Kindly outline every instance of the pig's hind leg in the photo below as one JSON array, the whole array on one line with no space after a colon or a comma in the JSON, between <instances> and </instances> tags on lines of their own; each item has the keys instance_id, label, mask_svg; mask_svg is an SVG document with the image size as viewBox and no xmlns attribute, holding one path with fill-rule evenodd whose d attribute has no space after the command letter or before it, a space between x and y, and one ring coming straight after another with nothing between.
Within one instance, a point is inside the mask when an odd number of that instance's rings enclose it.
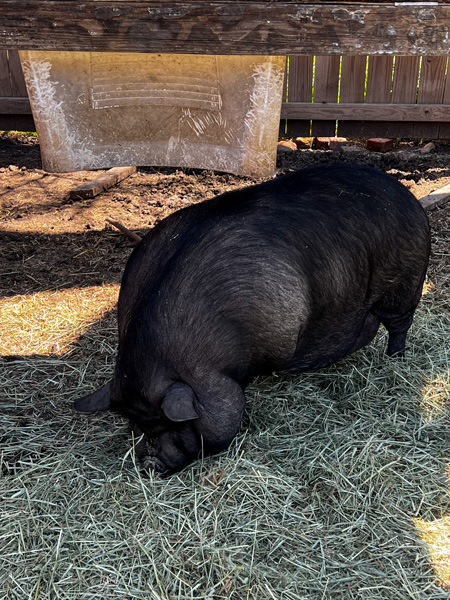
<instances>
[{"instance_id":1,"label":"pig's hind leg","mask_svg":"<svg viewBox=\"0 0 450 600\"><path fill-rule=\"evenodd\" d=\"M375 311L381 322L385 327L389 334L388 341L387 354L390 356L403 357L405 353L406 335L413 321L414 313L416 306L403 313L390 313L386 311L378 310Z\"/></svg>"},{"instance_id":2,"label":"pig's hind leg","mask_svg":"<svg viewBox=\"0 0 450 600\"><path fill-rule=\"evenodd\" d=\"M425 273L421 275L416 273L404 273L401 283L399 282L389 290L386 291L373 307L373 312L377 315L389 334L387 352L389 356L403 357L405 353L405 348L407 333L411 326L413 321L415 311L419 303L421 298Z\"/></svg>"}]
</instances>

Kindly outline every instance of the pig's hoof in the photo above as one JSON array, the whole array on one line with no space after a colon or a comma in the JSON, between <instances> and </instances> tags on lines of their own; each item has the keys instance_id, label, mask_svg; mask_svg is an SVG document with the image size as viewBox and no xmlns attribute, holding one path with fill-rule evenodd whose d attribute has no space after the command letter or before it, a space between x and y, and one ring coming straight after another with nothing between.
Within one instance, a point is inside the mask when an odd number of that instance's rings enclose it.
<instances>
[{"instance_id":1,"label":"pig's hoof","mask_svg":"<svg viewBox=\"0 0 450 600\"><path fill-rule=\"evenodd\" d=\"M404 349L391 353L392 354L388 354L389 358L396 360L403 359L405 359L405 353Z\"/></svg>"}]
</instances>

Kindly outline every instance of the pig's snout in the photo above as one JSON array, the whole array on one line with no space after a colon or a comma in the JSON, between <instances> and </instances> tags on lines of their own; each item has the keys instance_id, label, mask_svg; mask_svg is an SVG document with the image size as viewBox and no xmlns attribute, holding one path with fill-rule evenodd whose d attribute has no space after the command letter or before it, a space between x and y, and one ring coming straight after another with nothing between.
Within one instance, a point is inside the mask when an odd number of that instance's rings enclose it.
<instances>
[{"instance_id":1,"label":"pig's snout","mask_svg":"<svg viewBox=\"0 0 450 600\"><path fill-rule=\"evenodd\" d=\"M197 457L201 450L201 445L198 440L198 436L184 427L181 427L182 431L175 432L171 431L160 433L154 438L150 432L143 432L137 425L133 424L132 429L135 442L135 452L144 470L147 470L159 475L167 475L181 469L192 460Z\"/></svg>"},{"instance_id":2,"label":"pig's snout","mask_svg":"<svg viewBox=\"0 0 450 600\"><path fill-rule=\"evenodd\" d=\"M143 470L150 472L156 475L163 476L169 474L169 469L157 457L148 455L141 458L141 465Z\"/></svg>"},{"instance_id":3,"label":"pig's snout","mask_svg":"<svg viewBox=\"0 0 450 600\"><path fill-rule=\"evenodd\" d=\"M136 454L144 471L148 471L160 475L167 474L170 470L164 462L158 458L157 454L159 446L158 440L154 438L150 438L145 434L136 426L132 426L132 430L135 442L135 448Z\"/></svg>"}]
</instances>

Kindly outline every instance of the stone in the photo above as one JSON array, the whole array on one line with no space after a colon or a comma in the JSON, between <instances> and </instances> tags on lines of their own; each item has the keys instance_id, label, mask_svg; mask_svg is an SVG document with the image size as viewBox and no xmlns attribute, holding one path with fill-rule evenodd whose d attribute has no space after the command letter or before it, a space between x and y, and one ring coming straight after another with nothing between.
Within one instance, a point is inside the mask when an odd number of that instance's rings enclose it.
<instances>
[{"instance_id":1,"label":"stone","mask_svg":"<svg viewBox=\"0 0 450 600\"><path fill-rule=\"evenodd\" d=\"M316 137L314 140L314 146L316 149L327 150L329 149L330 142L330 138L328 137Z\"/></svg>"},{"instance_id":2,"label":"stone","mask_svg":"<svg viewBox=\"0 0 450 600\"><path fill-rule=\"evenodd\" d=\"M402 150L398 152L398 156L401 161L407 162L407 161L415 159L417 157L417 153L412 150Z\"/></svg>"},{"instance_id":3,"label":"stone","mask_svg":"<svg viewBox=\"0 0 450 600\"><path fill-rule=\"evenodd\" d=\"M333 137L329 139L329 149L332 150L338 150L347 144L347 140L346 138L338 137Z\"/></svg>"},{"instance_id":4,"label":"stone","mask_svg":"<svg viewBox=\"0 0 450 600\"><path fill-rule=\"evenodd\" d=\"M312 146L313 142L313 138L309 137L298 137L293 140L296 145L298 149L310 149Z\"/></svg>"},{"instance_id":5,"label":"stone","mask_svg":"<svg viewBox=\"0 0 450 600\"><path fill-rule=\"evenodd\" d=\"M293 142L287 140L283 140L277 143L277 151L278 153L282 153L291 152L297 150L297 145Z\"/></svg>"},{"instance_id":6,"label":"stone","mask_svg":"<svg viewBox=\"0 0 450 600\"><path fill-rule=\"evenodd\" d=\"M343 145L338 148L339 152L345 155L353 155L360 154L364 151L361 148L355 145L348 146L344 145Z\"/></svg>"},{"instance_id":7,"label":"stone","mask_svg":"<svg viewBox=\"0 0 450 600\"><path fill-rule=\"evenodd\" d=\"M435 145L431 142L428 143L420 149L420 153L422 154L426 154L431 152L434 148L435 150Z\"/></svg>"}]
</instances>

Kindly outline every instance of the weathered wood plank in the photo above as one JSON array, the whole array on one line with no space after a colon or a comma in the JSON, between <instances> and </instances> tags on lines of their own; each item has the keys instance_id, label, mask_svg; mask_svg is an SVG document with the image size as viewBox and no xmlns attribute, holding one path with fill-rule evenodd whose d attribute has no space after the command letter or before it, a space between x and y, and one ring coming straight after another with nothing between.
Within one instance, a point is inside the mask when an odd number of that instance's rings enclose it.
<instances>
[{"instance_id":1,"label":"weathered wood plank","mask_svg":"<svg viewBox=\"0 0 450 600\"><path fill-rule=\"evenodd\" d=\"M1 0L0 5L0 48L70 51L146 52L228 54L354 54L445 55L449 52L448 24L450 20L450 4L430 2L408 2L322 3L234 0L164 2L160 0L141 1L127 0L101 2L94 0Z\"/></svg>"},{"instance_id":2,"label":"weathered wood plank","mask_svg":"<svg viewBox=\"0 0 450 600\"><path fill-rule=\"evenodd\" d=\"M136 166L126 166L122 167L115 167L110 169L96 178L71 190L68 195L72 199L77 199L81 198L86 199L94 197L103 191L115 185L124 179L136 172Z\"/></svg>"},{"instance_id":3,"label":"weathered wood plank","mask_svg":"<svg viewBox=\"0 0 450 600\"><path fill-rule=\"evenodd\" d=\"M440 4L446 4L449 0L362 0L358 3L361 5L380 4L392 5L400 1L409 4L416 3L421 5ZM302 5L310 5L312 0L244 0L248 3L276 3ZM355 0L315 0L314 4L332 4L336 6L355 4ZM211 4L211 0L185 0L185 3L196 3ZM235 2L235 0L222 0L222 4ZM123 3L127 2L136 3L137 0L122 0ZM101 2L110 3L110 0L94 0L97 2ZM81 3L85 0L65 0L69 1ZM165 4L173 4L173 0L166 0ZM154 2L156 0L147 0L150 2ZM15 0L20 2L23 0Z\"/></svg>"},{"instance_id":4,"label":"weathered wood plank","mask_svg":"<svg viewBox=\"0 0 450 600\"><path fill-rule=\"evenodd\" d=\"M8 53L6 50L0 50L0 96L4 97L6 96L8 97L12 95L11 88L10 74L9 70Z\"/></svg>"},{"instance_id":5,"label":"weathered wood plank","mask_svg":"<svg viewBox=\"0 0 450 600\"><path fill-rule=\"evenodd\" d=\"M343 56L341 66L340 102L347 103L364 103L364 93L366 70L367 56ZM341 137L360 137L362 130L362 121L341 121L338 126L338 135Z\"/></svg>"},{"instance_id":6,"label":"weathered wood plank","mask_svg":"<svg viewBox=\"0 0 450 600\"><path fill-rule=\"evenodd\" d=\"M8 55L10 68L11 80L12 96L27 97L27 91L24 77L20 61L19 54L17 50L9 50Z\"/></svg>"},{"instance_id":7,"label":"weathered wood plank","mask_svg":"<svg viewBox=\"0 0 450 600\"><path fill-rule=\"evenodd\" d=\"M422 61L422 65L419 84L418 97L417 101L419 104L438 103L442 103L445 84L445 77L447 57L425 57Z\"/></svg>"},{"instance_id":8,"label":"weathered wood plank","mask_svg":"<svg viewBox=\"0 0 450 600\"><path fill-rule=\"evenodd\" d=\"M313 70L313 56L290 56L289 61L288 101L293 102L306 102L311 100L312 96ZM308 137L310 134L310 120L290 120L287 124L287 135L293 137Z\"/></svg>"},{"instance_id":9,"label":"weathered wood plank","mask_svg":"<svg viewBox=\"0 0 450 600\"><path fill-rule=\"evenodd\" d=\"M393 56L388 55L386 56L370 56L368 64L366 102L373 103L386 103L390 101L393 60Z\"/></svg>"},{"instance_id":10,"label":"weathered wood plank","mask_svg":"<svg viewBox=\"0 0 450 600\"><path fill-rule=\"evenodd\" d=\"M311 100L312 96L313 80L313 56L293 56L289 58L289 79L288 100L293 102L298 101L306 101Z\"/></svg>"},{"instance_id":11,"label":"weathered wood plank","mask_svg":"<svg viewBox=\"0 0 450 600\"><path fill-rule=\"evenodd\" d=\"M283 87L282 96L282 101L286 101L287 97L288 72L287 66L288 64L288 59L286 62L286 67L284 75ZM284 119L280 118L279 129L279 138L285 137L286 133L287 121Z\"/></svg>"},{"instance_id":12,"label":"weathered wood plank","mask_svg":"<svg viewBox=\"0 0 450 600\"><path fill-rule=\"evenodd\" d=\"M394 104L401 103L415 103L417 99L418 81L420 62L420 57L415 57L401 56L395 58L395 63L392 92L392 101ZM407 122L399 123L394 118L388 129L389 137L401 137L410 138L414 137L414 122Z\"/></svg>"},{"instance_id":13,"label":"weathered wood plank","mask_svg":"<svg viewBox=\"0 0 450 600\"><path fill-rule=\"evenodd\" d=\"M422 61L417 102L420 104L435 104L442 103L445 84L445 77L447 62L447 57L424 57ZM439 135L439 123L432 124L414 123L414 137L419 139L425 137L436 139Z\"/></svg>"},{"instance_id":14,"label":"weathered wood plank","mask_svg":"<svg viewBox=\"0 0 450 600\"><path fill-rule=\"evenodd\" d=\"M364 86L366 67L366 56L343 56L342 60L341 71L340 98L341 101L347 103L360 103L364 102Z\"/></svg>"},{"instance_id":15,"label":"weathered wood plank","mask_svg":"<svg viewBox=\"0 0 450 600\"><path fill-rule=\"evenodd\" d=\"M367 86L365 99L367 103L390 103L393 62L394 57L389 55L368 56ZM373 137L387 137L387 123L383 123L365 120L363 126L363 135L368 138Z\"/></svg>"},{"instance_id":16,"label":"weathered wood plank","mask_svg":"<svg viewBox=\"0 0 450 600\"><path fill-rule=\"evenodd\" d=\"M348 103L332 103L322 104L293 102L295 103L283 103L281 113L282 118L326 120L332 119L343 120L364 120L410 122L408 121L435 122L450 120L450 105L388 104L371 104L367 103L360 105Z\"/></svg>"},{"instance_id":17,"label":"weathered wood plank","mask_svg":"<svg viewBox=\"0 0 450 600\"><path fill-rule=\"evenodd\" d=\"M447 185L419 199L419 201L423 207L427 210L429 210L435 207L440 206L450 201L450 185Z\"/></svg>"},{"instance_id":18,"label":"weathered wood plank","mask_svg":"<svg viewBox=\"0 0 450 600\"><path fill-rule=\"evenodd\" d=\"M315 60L314 101L315 104L326 103L333 103L337 102L338 96L340 61L340 56L317 56ZM311 132L312 136L335 136L336 122L331 116L331 120L319 120L312 123Z\"/></svg>"},{"instance_id":19,"label":"weathered wood plank","mask_svg":"<svg viewBox=\"0 0 450 600\"><path fill-rule=\"evenodd\" d=\"M29 99L27 98L7 97L0 97L0 114L14 114L18 115L20 114L27 115L31 114L31 109Z\"/></svg>"},{"instance_id":20,"label":"weathered wood plank","mask_svg":"<svg viewBox=\"0 0 450 600\"><path fill-rule=\"evenodd\" d=\"M450 139L450 123L441 123L439 130L439 139ZM443 104L450 105L450 80L446 80L449 81L445 87L443 99Z\"/></svg>"}]
</instances>

